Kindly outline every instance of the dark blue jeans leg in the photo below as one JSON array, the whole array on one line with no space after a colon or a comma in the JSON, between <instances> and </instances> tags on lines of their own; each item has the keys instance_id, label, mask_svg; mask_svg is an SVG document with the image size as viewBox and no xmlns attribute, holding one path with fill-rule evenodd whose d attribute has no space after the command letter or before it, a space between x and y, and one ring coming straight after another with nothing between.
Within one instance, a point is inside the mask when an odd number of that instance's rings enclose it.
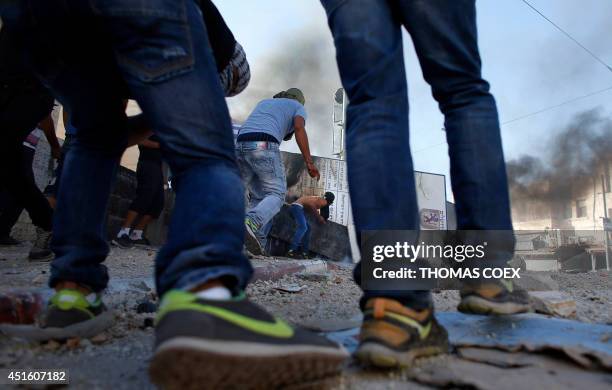
<instances>
[{"instance_id":1,"label":"dark blue jeans leg","mask_svg":"<svg viewBox=\"0 0 612 390\"><path fill-rule=\"evenodd\" d=\"M489 242L496 242L500 245L488 251L489 265L501 266L511 258L514 246L506 172L495 100L489 91L489 85L481 76L481 62L477 41L475 0L458 0L450 2L442 0L414 1L400 1L402 21L411 35L426 80L432 87L433 95L445 117L445 126L450 158L452 188L455 196L458 230L496 230L503 231L492 234ZM483 232L475 238L482 240L487 233Z\"/></svg>"},{"instance_id":2,"label":"dark blue jeans leg","mask_svg":"<svg viewBox=\"0 0 612 390\"><path fill-rule=\"evenodd\" d=\"M296 228L291 242L290 249L296 252L302 244L304 236L308 230L308 223L305 217L304 211L303 207L296 205L291 205L290 210L293 217L296 223Z\"/></svg>"},{"instance_id":3,"label":"dark blue jeans leg","mask_svg":"<svg viewBox=\"0 0 612 390\"><path fill-rule=\"evenodd\" d=\"M244 234L244 189L235 159L233 136L230 117L219 81L206 30L195 2L188 0L160 3L155 0L145 0L153 7L167 7L161 12L150 13L144 10L138 15L142 0L99 1L100 5L111 15L135 14L127 22L123 16L109 19L109 28L119 64L132 96L136 99L161 142L162 153L172 169L176 191L176 204L170 224L167 243L159 252L156 262L156 281L160 296L170 289L189 289L213 279L221 278L230 289L239 290L245 287L252 274L252 267L242 253Z\"/></svg>"},{"instance_id":4,"label":"dark blue jeans leg","mask_svg":"<svg viewBox=\"0 0 612 390\"><path fill-rule=\"evenodd\" d=\"M328 15L328 20L335 42L338 64L343 85L348 95L350 103L347 112L347 136L346 140L348 175L354 219L358 236L362 230L418 230L417 207L413 165L409 147L408 110L407 89L403 55L401 27L387 1L373 0L321 0ZM430 296L428 291L365 291L362 303L370 297L390 297L416 308L430 305ZM355 282L360 283L360 265L355 268Z\"/></svg>"},{"instance_id":5,"label":"dark blue jeans leg","mask_svg":"<svg viewBox=\"0 0 612 390\"><path fill-rule=\"evenodd\" d=\"M308 253L309 251L310 238L311 232L311 228L309 222L308 224L308 220L306 220L307 225L307 229L305 233L304 234L302 241L302 250L304 253Z\"/></svg>"}]
</instances>

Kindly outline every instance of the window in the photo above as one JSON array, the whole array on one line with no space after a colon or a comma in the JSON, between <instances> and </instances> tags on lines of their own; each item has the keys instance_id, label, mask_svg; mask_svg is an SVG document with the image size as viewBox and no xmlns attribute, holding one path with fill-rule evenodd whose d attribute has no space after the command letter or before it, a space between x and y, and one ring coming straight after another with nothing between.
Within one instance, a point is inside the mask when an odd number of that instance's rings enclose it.
<instances>
[{"instance_id":1,"label":"window","mask_svg":"<svg viewBox=\"0 0 612 390\"><path fill-rule=\"evenodd\" d=\"M571 219L572 217L572 204L570 201L563 206L562 215L562 217L565 219Z\"/></svg>"},{"instance_id":2,"label":"window","mask_svg":"<svg viewBox=\"0 0 612 390\"><path fill-rule=\"evenodd\" d=\"M581 199L576 201L576 217L578 218L582 218L587 216L587 208L586 201L585 199Z\"/></svg>"}]
</instances>

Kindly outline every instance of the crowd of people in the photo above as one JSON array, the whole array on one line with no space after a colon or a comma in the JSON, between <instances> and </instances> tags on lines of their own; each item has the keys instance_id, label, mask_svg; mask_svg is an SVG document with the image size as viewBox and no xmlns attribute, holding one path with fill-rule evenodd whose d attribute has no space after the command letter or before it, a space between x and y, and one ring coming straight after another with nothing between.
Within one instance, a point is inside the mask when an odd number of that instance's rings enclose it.
<instances>
[{"instance_id":1,"label":"crowd of people","mask_svg":"<svg viewBox=\"0 0 612 390\"><path fill-rule=\"evenodd\" d=\"M239 387L251 383L265 388L326 378L339 372L348 355L344 349L323 337L287 323L251 302L244 292L254 271L242 247L260 254L273 218L283 204L287 185L278 147L294 135L311 178L321 176L311 157L306 130L306 99L298 88L290 88L260 102L241 128L235 143L226 99L247 87L249 76L247 57L210 0L124 0L58 1L25 0L0 4L2 52L0 74L1 178L2 190L28 212L42 241L51 239L52 260L49 285L54 291L40 329L84 329L109 313L102 296L110 278L104 261L109 252L105 231L105 212L116 170L127 146L140 143L139 178L158 189L139 184L138 194L115 241L124 246L143 239L143 228L158 215L164 199L158 195L160 158L170 166L176 198L167 241L157 255L155 267L156 288L160 299L155 328L155 346L150 365L151 381L163 387ZM342 84L348 95L346 146L349 187L357 236L367 230L419 230L413 167L409 146L407 90L401 27L411 35L424 75L445 118L458 229L512 231L506 176L495 100L481 74L474 0L449 1L322 0L334 40ZM365 290L361 302L364 317L356 357L364 363L386 368L410 365L418 357L448 352L449 344L446 330L436 322L430 291ZM68 122L74 129L63 148L61 170L51 204L33 182L28 169L13 169L28 158L22 142L50 113L56 98L69 114ZM461 289L460 311L483 314L512 314L530 310L525 293L503 280L477 280ZM298 227L290 247L292 255L308 249L306 211L325 221L325 210L334 200L331 192L319 197L301 197L290 208ZM125 99L136 99L143 112L138 127L125 114ZM506 263L512 251L490 258L491 266ZM361 283L359 264L355 267L355 282ZM245 185L249 202L245 210Z\"/></svg>"}]
</instances>

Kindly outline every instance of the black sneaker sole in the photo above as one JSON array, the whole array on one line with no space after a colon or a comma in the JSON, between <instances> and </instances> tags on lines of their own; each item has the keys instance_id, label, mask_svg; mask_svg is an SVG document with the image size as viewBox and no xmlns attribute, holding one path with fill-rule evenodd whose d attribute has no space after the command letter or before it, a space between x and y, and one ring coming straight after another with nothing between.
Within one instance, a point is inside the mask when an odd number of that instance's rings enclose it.
<instances>
[{"instance_id":1,"label":"black sneaker sole","mask_svg":"<svg viewBox=\"0 0 612 390\"><path fill-rule=\"evenodd\" d=\"M112 241L111 239L111 244L118 247L122 249L130 249L134 246L132 245L125 245L114 239Z\"/></svg>"},{"instance_id":2,"label":"black sneaker sole","mask_svg":"<svg viewBox=\"0 0 612 390\"><path fill-rule=\"evenodd\" d=\"M513 302L509 301L503 302L496 302L474 295L470 295L462 298L458 306L458 311L468 314L495 315L507 315L531 312L531 305L528 303Z\"/></svg>"},{"instance_id":3,"label":"black sneaker sole","mask_svg":"<svg viewBox=\"0 0 612 390\"><path fill-rule=\"evenodd\" d=\"M149 368L149 372L152 382L164 389L200 389L204 388L217 389L221 388L242 389L267 389L283 387L325 379L338 375L348 356L343 349L310 346L261 344L245 342L233 342L185 337L179 337L169 340L157 347Z\"/></svg>"},{"instance_id":4,"label":"black sneaker sole","mask_svg":"<svg viewBox=\"0 0 612 390\"><path fill-rule=\"evenodd\" d=\"M254 255L259 256L264 255L263 250L256 236L251 231L247 226L245 236L245 245L247 249L250 253Z\"/></svg>"},{"instance_id":5,"label":"black sneaker sole","mask_svg":"<svg viewBox=\"0 0 612 390\"><path fill-rule=\"evenodd\" d=\"M447 353L449 349L449 345L441 346L424 346L412 348L406 351L398 351L390 348L380 343L370 342L365 342L359 346L354 355L362 364L387 369L410 367L416 359L423 357L433 356Z\"/></svg>"}]
</instances>

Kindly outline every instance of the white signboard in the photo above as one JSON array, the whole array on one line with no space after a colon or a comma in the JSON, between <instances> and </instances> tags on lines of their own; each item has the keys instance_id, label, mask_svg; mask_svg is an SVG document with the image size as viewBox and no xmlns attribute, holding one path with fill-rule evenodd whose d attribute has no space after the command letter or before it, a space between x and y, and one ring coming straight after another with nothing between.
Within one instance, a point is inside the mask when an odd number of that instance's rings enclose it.
<instances>
[{"instance_id":1,"label":"white signboard","mask_svg":"<svg viewBox=\"0 0 612 390\"><path fill-rule=\"evenodd\" d=\"M329 191L335 195L335 201L330 207L330 220L346 226L350 224L352 220L346 168L346 161L336 159L317 157L313 158L315 164L319 170L321 177L320 181L310 178L302 161L301 155L287 152L283 152L283 159L287 175L288 187L288 196L290 200L303 195L314 195L319 196ZM446 229L446 193L445 176L423 172L415 172L415 177L421 229L431 229L442 230Z\"/></svg>"}]
</instances>

